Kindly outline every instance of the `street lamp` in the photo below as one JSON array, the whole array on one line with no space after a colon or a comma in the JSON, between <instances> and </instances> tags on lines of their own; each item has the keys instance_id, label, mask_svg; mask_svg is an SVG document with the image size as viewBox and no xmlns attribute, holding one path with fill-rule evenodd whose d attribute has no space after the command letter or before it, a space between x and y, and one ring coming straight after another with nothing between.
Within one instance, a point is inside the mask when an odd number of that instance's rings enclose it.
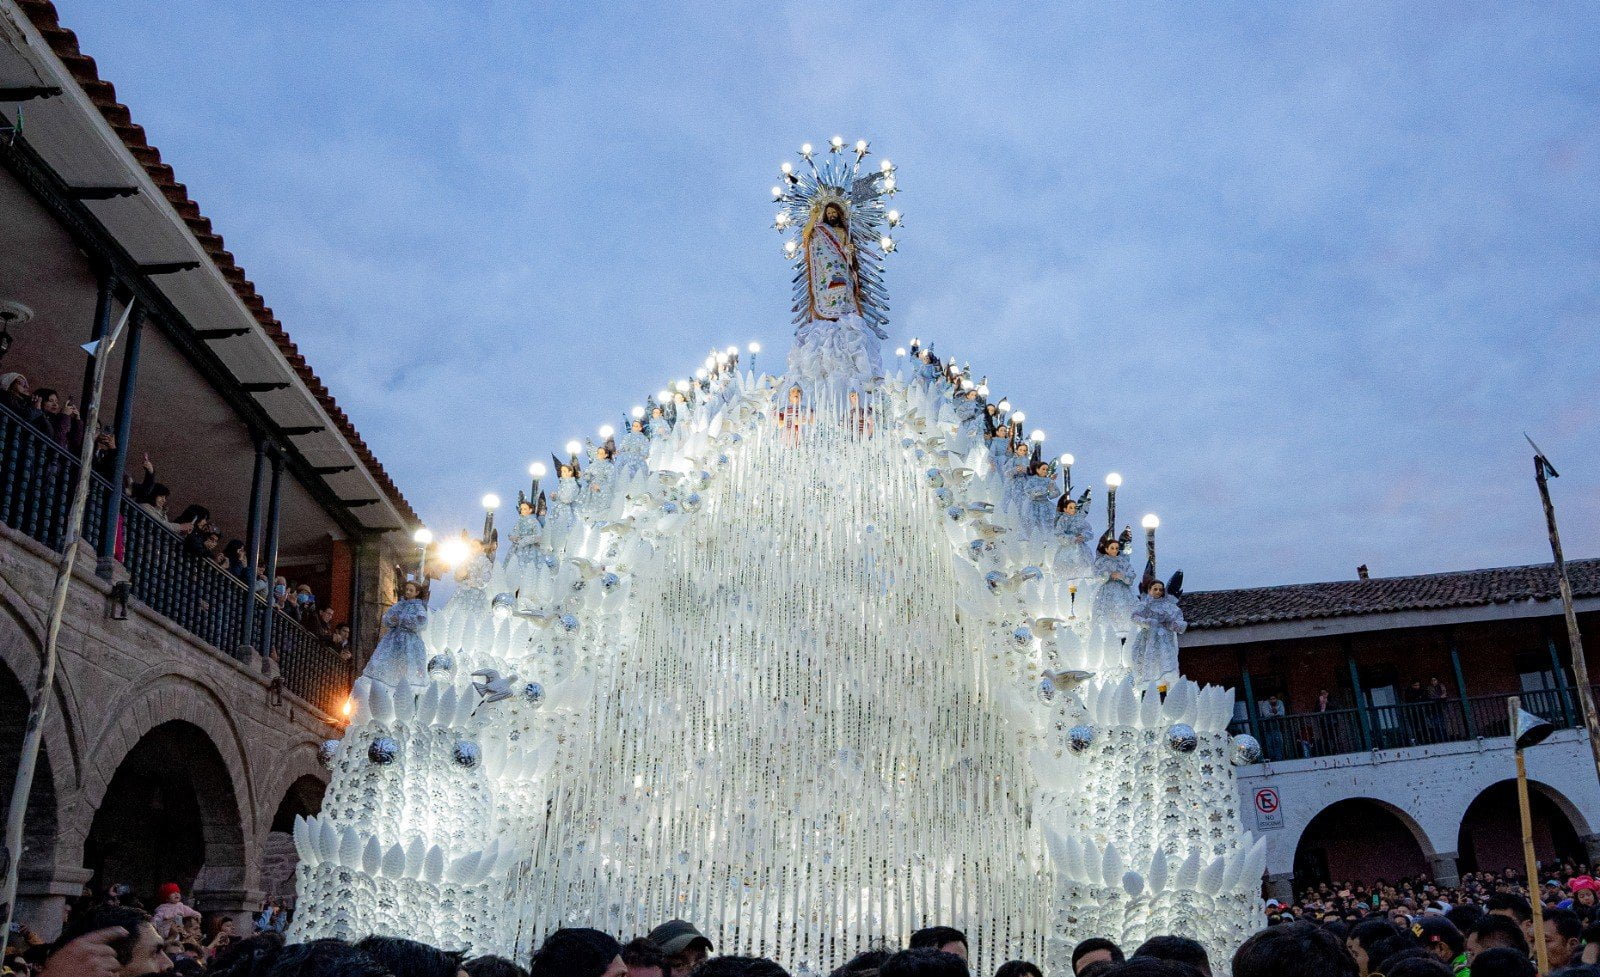
<instances>
[{"instance_id":1,"label":"street lamp","mask_svg":"<svg viewBox=\"0 0 1600 977\"><path fill-rule=\"evenodd\" d=\"M1116 500L1117 490L1122 483L1122 476L1114 472L1107 475L1105 481L1108 488L1107 513L1107 531L1114 534L1115 530L1116 510Z\"/></svg>"},{"instance_id":2,"label":"street lamp","mask_svg":"<svg viewBox=\"0 0 1600 977\"><path fill-rule=\"evenodd\" d=\"M483 496L481 503L486 511L482 539L487 547L494 533L494 519L495 511L499 506L501 501L498 495L491 493Z\"/></svg>"},{"instance_id":3,"label":"street lamp","mask_svg":"<svg viewBox=\"0 0 1600 977\"><path fill-rule=\"evenodd\" d=\"M432 532L425 527L419 527L413 534L413 539L420 549L417 581L419 588L425 586L426 576L427 551L434 538Z\"/></svg>"},{"instance_id":4,"label":"street lamp","mask_svg":"<svg viewBox=\"0 0 1600 977\"><path fill-rule=\"evenodd\" d=\"M1539 888L1539 876L1533 841L1527 778L1523 750L1541 743L1555 731L1554 724L1521 709L1519 696L1509 696L1507 700L1509 719L1509 730L1513 740L1518 798L1525 865L1529 887L1536 965L1540 973L1549 973L1548 953Z\"/></svg>"}]
</instances>

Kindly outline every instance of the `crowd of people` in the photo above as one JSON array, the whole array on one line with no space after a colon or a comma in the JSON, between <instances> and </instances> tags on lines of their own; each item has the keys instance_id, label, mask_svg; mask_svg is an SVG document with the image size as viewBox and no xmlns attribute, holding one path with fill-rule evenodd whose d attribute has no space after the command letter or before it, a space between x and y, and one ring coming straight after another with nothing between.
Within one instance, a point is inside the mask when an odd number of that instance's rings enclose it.
<instances>
[{"instance_id":1,"label":"crowd of people","mask_svg":"<svg viewBox=\"0 0 1600 977\"><path fill-rule=\"evenodd\" d=\"M350 630L347 623L336 621L334 611L317 598L310 584L295 584L278 574L269 580L265 568L259 566L253 575L247 563L246 542L238 538L228 539L205 505L192 503L174 512L171 489L156 478L156 468L148 454L143 454L138 472L128 471L123 478L122 491L153 520L180 538L183 553L191 560L209 562L251 588L257 597L296 620L344 658L350 659ZM0 375L0 404L75 458L83 450L84 422L72 398L50 388L33 389L24 374L13 372ZM116 436L109 427L101 426L93 441L92 469L108 481L115 475ZM124 528L119 522L115 550L116 559L124 559Z\"/></svg>"},{"instance_id":2,"label":"crowd of people","mask_svg":"<svg viewBox=\"0 0 1600 977\"><path fill-rule=\"evenodd\" d=\"M286 944L287 913L282 903L269 901L243 934L232 915L199 913L185 902L177 884L162 885L153 913L120 884L78 907L58 940L48 946L14 925L3 974L18 977L126 977L173 972L181 977L491 977L787 977L789 971L771 959L715 955L716 945L692 923L674 919L626 942L595 929L567 928L550 933L525 966L497 956L474 956L401 938L369 936L354 943L328 939ZM1232 977L1541 977L1535 963L1533 913L1526 886L1515 872L1465 874L1455 887L1442 887L1425 878L1367 884L1324 884L1311 887L1289 906L1268 900L1265 925L1231 957ZM1587 865L1564 862L1552 870L1539 891L1548 964L1543 977L1600 977L1600 886ZM1069 977L1212 977L1212 963L1204 946L1186 937L1162 934L1129 950L1106 938L1085 938L1071 952ZM913 933L906 947L882 946L860 952L829 977L971 977L969 939L960 929L936 925ZM1046 977L1040 964L1016 959L1000 965L994 977Z\"/></svg>"}]
</instances>

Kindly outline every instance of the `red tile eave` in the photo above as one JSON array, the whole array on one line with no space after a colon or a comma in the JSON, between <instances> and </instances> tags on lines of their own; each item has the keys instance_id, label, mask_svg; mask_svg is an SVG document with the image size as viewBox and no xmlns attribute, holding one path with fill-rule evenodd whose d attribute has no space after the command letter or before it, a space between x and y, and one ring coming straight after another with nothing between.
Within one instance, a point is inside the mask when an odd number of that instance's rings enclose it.
<instances>
[{"instance_id":1,"label":"red tile eave","mask_svg":"<svg viewBox=\"0 0 1600 977\"><path fill-rule=\"evenodd\" d=\"M179 215L265 333L273 340L362 462L404 517L418 523L417 515L331 395L302 356L298 355L291 339L224 245L223 237L212 232L211 222L201 214L198 204L189 197L185 186L177 182L172 168L161 161L159 150L147 142L143 128L132 122L129 108L116 102L113 84L99 78L94 60L80 51L75 33L60 26L58 13L51 0L17 0L18 4L129 150Z\"/></svg>"}]
</instances>

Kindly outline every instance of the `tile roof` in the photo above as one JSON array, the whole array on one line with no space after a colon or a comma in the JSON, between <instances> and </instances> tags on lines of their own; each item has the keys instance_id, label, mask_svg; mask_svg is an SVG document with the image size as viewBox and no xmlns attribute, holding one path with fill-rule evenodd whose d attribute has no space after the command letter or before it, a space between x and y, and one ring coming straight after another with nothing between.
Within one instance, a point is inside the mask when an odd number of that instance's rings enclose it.
<instances>
[{"instance_id":1,"label":"tile roof","mask_svg":"<svg viewBox=\"0 0 1600 977\"><path fill-rule=\"evenodd\" d=\"M1183 595L1182 606L1191 630L1221 629L1273 622L1490 605L1526 601L1553 601L1559 597L1553 563L1422 575L1190 593ZM1575 598L1600 596L1600 559L1568 560L1567 567Z\"/></svg>"},{"instance_id":2,"label":"tile roof","mask_svg":"<svg viewBox=\"0 0 1600 977\"><path fill-rule=\"evenodd\" d=\"M177 182L173 168L162 161L159 150L148 143L143 128L132 121L129 108L117 102L113 85L98 76L95 60L81 52L75 33L61 26L52 0L15 0L133 156L145 170L258 323L334 423L351 448L397 508L414 523L420 519L339 406L243 271L182 183Z\"/></svg>"}]
</instances>

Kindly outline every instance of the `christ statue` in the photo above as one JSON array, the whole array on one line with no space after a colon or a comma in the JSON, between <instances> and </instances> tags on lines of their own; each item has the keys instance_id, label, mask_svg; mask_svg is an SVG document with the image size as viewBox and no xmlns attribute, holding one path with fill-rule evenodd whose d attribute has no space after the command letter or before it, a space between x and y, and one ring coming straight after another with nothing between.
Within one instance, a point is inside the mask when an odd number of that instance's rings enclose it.
<instances>
[{"instance_id":1,"label":"christ statue","mask_svg":"<svg viewBox=\"0 0 1600 977\"><path fill-rule=\"evenodd\" d=\"M859 284L855 252L843 206L831 201L824 205L820 219L812 221L804 233L805 260L809 285L811 319L836 321L848 315L861 315Z\"/></svg>"}]
</instances>

